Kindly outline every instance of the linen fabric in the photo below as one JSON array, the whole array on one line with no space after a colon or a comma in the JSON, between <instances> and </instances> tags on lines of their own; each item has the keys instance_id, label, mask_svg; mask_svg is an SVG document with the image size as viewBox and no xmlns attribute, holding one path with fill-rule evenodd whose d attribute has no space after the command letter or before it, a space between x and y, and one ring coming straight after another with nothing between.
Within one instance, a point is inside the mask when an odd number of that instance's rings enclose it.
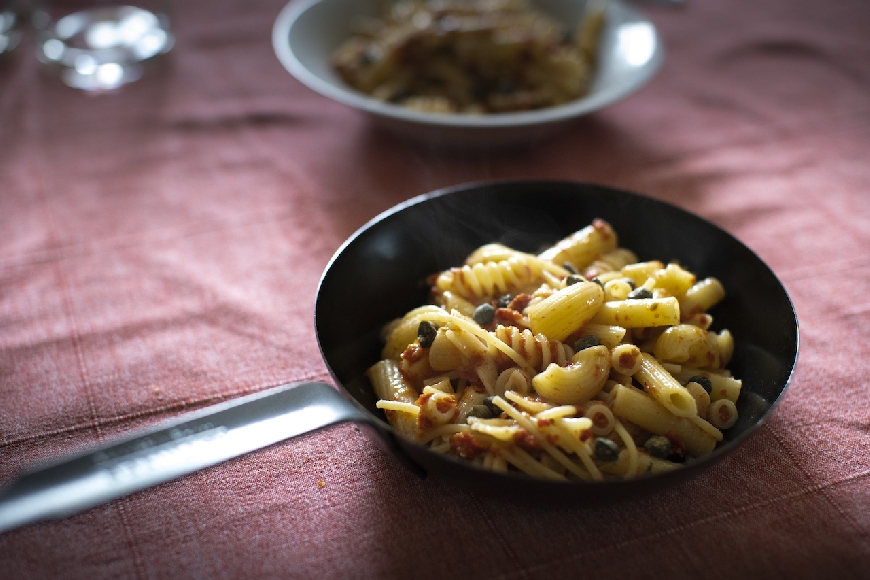
<instances>
[{"instance_id":1,"label":"linen fabric","mask_svg":"<svg viewBox=\"0 0 870 580\"><path fill-rule=\"evenodd\" d=\"M140 80L113 93L94 95L70 89L38 67L30 37L0 67L0 486L31 466L108 441L168 417L290 381L330 380L313 332L313 304L319 277L334 251L365 221L405 199L442 187L487 179L555 179L597 183L644 193L693 211L733 233L769 263L789 292L800 320L801 354L791 386L770 419L735 452L697 477L662 492L609 505L533 507L468 491L439 477L417 478L352 425L338 426L280 444L58 521L34 524L0 535L0 578L651 578L862 578L870 568L870 395L870 5L863 0L687 1L683 6L643 5L666 41L666 63L649 85L623 102L581 119L564 133L516 150L457 153L402 141L377 130L363 115L311 92L285 72L271 50L271 27L284 1L191 0L175 4L176 45L166 59Z\"/></svg>"}]
</instances>

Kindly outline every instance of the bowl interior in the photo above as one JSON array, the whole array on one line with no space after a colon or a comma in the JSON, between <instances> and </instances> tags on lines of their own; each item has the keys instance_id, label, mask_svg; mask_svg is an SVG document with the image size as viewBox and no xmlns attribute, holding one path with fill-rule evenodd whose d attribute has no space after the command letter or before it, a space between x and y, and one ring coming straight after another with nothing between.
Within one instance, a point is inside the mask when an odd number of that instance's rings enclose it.
<instances>
[{"instance_id":1,"label":"bowl interior","mask_svg":"<svg viewBox=\"0 0 870 580\"><path fill-rule=\"evenodd\" d=\"M641 260L676 260L700 277L715 276L726 286L727 298L711 310L714 329L728 328L735 336L735 354L729 367L744 384L738 403L739 423L726 432L726 440L713 454L673 473L679 478L727 453L765 418L787 387L797 358L798 330L794 309L782 284L758 256L731 235L703 219L674 206L636 194L597 186L560 182L504 182L462 186L409 201L365 226L338 252L324 274L316 301L316 328L323 355L335 378L362 407L383 421L383 416L375 407L376 399L362 373L378 359L382 344L378 334L383 324L428 301L427 275L461 263L468 254L485 243L498 242L528 252L537 252L592 222L597 216L610 222L619 236L619 244L635 251ZM402 449L429 470L461 470L452 460L400 440Z\"/></svg>"},{"instance_id":2,"label":"bowl interior","mask_svg":"<svg viewBox=\"0 0 870 580\"><path fill-rule=\"evenodd\" d=\"M611 103L635 91L648 81L659 68L664 55L660 39L653 25L639 13L616 1L608 4L606 26L603 34L599 61L591 90L587 96L565 105L535 111L503 114L480 115L436 114L413 111L400 106L380 102L348 87L332 69L329 62L330 55L341 42L350 36L352 21L360 15L377 15L379 3L373 0L306 0L301 3L289 3L279 16L273 29L273 45L279 59L288 71L310 88L332 99L377 115L418 123L464 127L503 127L555 122L589 112ZM581 0L533 0L533 4L573 29L580 20L585 2Z\"/></svg>"}]
</instances>

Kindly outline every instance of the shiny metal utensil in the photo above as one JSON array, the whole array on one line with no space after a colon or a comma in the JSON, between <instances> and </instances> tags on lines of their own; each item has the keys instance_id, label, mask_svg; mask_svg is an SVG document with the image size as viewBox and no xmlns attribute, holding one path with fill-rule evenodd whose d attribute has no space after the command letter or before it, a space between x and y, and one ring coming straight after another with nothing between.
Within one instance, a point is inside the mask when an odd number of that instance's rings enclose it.
<instances>
[{"instance_id":1,"label":"shiny metal utensil","mask_svg":"<svg viewBox=\"0 0 870 580\"><path fill-rule=\"evenodd\" d=\"M320 383L304 383L276 387L253 395L243 397L184 415L133 436L26 474L0 493L0 533L31 522L64 517L122 496L178 477L310 431L345 421L367 422L372 421L331 387Z\"/></svg>"}]
</instances>

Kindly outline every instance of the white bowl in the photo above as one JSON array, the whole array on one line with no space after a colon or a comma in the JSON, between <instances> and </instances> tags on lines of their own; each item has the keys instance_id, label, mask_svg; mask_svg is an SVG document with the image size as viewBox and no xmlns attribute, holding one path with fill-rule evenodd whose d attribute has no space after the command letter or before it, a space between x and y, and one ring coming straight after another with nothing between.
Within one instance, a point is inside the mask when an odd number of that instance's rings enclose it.
<instances>
[{"instance_id":1,"label":"white bowl","mask_svg":"<svg viewBox=\"0 0 870 580\"><path fill-rule=\"evenodd\" d=\"M657 72L665 56L661 40L653 24L641 14L619 1L608 2L605 27L603 31L596 70L590 91L583 97L560 106L525 112L476 115L427 113L376 100L348 86L330 66L330 56L336 47L351 35L351 22L358 15L375 16L378 12L378 0L295 0L286 5L275 22L272 37L274 50L283 66L296 78L311 89L327 97L370 114L378 124L399 135L428 143L473 146L508 145L533 141L556 131L575 118L614 103L639 89ZM579 23L586 0L531 0L535 6L573 28Z\"/></svg>"}]
</instances>

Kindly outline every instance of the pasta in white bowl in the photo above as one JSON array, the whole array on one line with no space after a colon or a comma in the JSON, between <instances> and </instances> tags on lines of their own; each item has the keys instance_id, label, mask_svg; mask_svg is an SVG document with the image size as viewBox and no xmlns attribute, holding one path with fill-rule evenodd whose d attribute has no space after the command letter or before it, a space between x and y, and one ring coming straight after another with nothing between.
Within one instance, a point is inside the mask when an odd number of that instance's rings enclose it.
<instances>
[{"instance_id":1,"label":"pasta in white bowl","mask_svg":"<svg viewBox=\"0 0 870 580\"><path fill-rule=\"evenodd\" d=\"M610 105L639 90L658 72L665 58L664 46L653 23L630 5L616 0L605 1L603 20L596 38L594 65L581 64L570 58L542 61L540 67L523 72L523 76L553 76L565 81L565 68L576 68L574 89L565 94L551 83L535 83L526 90L513 83L484 83L468 94L488 93L491 112L476 112L466 96L461 99L465 112L443 108L443 97L428 90L406 102L416 84L402 84L403 71L393 65L398 56L406 55L405 43L395 47L393 32L378 35L373 50L340 49L338 61L345 64L335 69L336 51L356 32L369 30L384 6L399 3L374 0L301 0L288 3L277 18L272 31L273 50L285 69L303 84L323 96L366 113L375 124L403 138L430 144L469 147L526 144L564 129L576 118ZM588 9L599 3L570 0L529 0L529 6L551 17L569 33L578 30ZM452 82L458 72L442 64L426 68L428 76L435 73L440 83L461 88L468 81ZM427 11L419 10L417 21L433 22ZM443 29L426 36L426 42L447 34ZM368 79L356 89L352 81L361 77ZM522 60L508 55L504 62ZM373 71L365 63L378 64Z\"/></svg>"}]
</instances>

